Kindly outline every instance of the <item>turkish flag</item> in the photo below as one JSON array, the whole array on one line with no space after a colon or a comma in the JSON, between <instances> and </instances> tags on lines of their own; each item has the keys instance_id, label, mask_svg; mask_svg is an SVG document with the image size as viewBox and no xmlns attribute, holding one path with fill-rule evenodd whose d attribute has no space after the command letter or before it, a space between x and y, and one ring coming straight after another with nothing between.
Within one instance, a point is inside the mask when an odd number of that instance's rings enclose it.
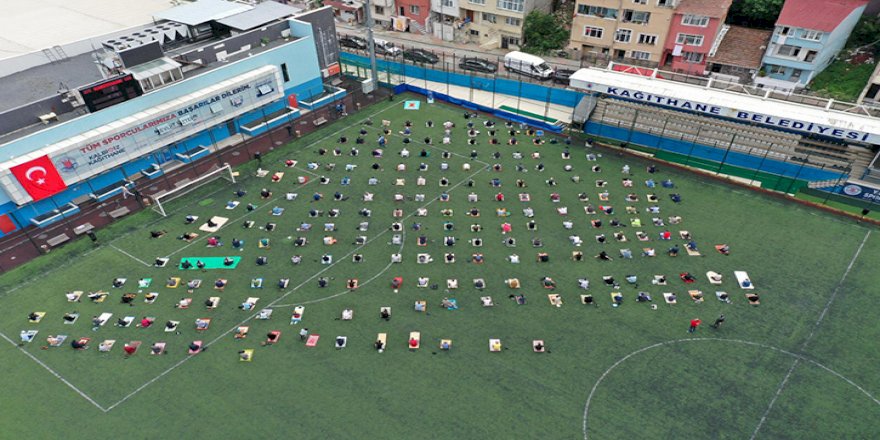
<instances>
[{"instance_id":1,"label":"turkish flag","mask_svg":"<svg viewBox=\"0 0 880 440\"><path fill-rule=\"evenodd\" d=\"M29 195L36 201L49 197L67 188L67 186L63 180L47 155L38 158L22 164L10 168L10 170Z\"/></svg>"}]
</instances>

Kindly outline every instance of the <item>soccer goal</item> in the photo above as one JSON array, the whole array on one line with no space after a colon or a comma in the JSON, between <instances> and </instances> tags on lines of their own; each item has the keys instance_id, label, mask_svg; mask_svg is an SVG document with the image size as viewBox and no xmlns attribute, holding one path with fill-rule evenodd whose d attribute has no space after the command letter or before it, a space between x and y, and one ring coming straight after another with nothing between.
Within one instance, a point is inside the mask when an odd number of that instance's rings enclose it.
<instances>
[{"instance_id":1,"label":"soccer goal","mask_svg":"<svg viewBox=\"0 0 880 440\"><path fill-rule=\"evenodd\" d=\"M153 203L153 209L164 217L168 215L165 208L168 202L189 193L205 184L220 178L235 183L235 176L229 163L222 166L214 168L194 179L185 179L175 183L175 188L165 191L161 191L150 196Z\"/></svg>"}]
</instances>

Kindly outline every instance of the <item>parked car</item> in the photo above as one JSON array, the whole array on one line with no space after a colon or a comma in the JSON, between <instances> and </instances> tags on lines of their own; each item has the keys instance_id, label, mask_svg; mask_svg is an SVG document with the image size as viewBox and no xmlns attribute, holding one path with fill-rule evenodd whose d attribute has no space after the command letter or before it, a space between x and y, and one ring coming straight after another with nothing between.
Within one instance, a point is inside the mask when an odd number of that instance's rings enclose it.
<instances>
[{"instance_id":1,"label":"parked car","mask_svg":"<svg viewBox=\"0 0 880 440\"><path fill-rule=\"evenodd\" d=\"M379 39L374 39L375 51L378 54L393 57L397 56L403 51L397 47L392 43L385 40Z\"/></svg>"},{"instance_id":2,"label":"parked car","mask_svg":"<svg viewBox=\"0 0 880 440\"><path fill-rule=\"evenodd\" d=\"M406 59L416 63L420 63L435 64L439 61L439 57L436 55L423 49L409 49L403 52L403 57Z\"/></svg>"},{"instance_id":3,"label":"parked car","mask_svg":"<svg viewBox=\"0 0 880 440\"><path fill-rule=\"evenodd\" d=\"M554 83L568 85L570 77L576 71L571 69L557 69L554 74L553 79Z\"/></svg>"},{"instance_id":4,"label":"parked car","mask_svg":"<svg viewBox=\"0 0 880 440\"><path fill-rule=\"evenodd\" d=\"M468 57L460 59L459 68L463 70L469 70L478 72L489 73L495 73L497 70L497 63L492 62L485 59L479 58L466 58Z\"/></svg>"},{"instance_id":5,"label":"parked car","mask_svg":"<svg viewBox=\"0 0 880 440\"><path fill-rule=\"evenodd\" d=\"M350 35L346 35L338 38L338 42L341 46L350 48L354 49L363 50L367 48L367 42L364 38Z\"/></svg>"}]
</instances>

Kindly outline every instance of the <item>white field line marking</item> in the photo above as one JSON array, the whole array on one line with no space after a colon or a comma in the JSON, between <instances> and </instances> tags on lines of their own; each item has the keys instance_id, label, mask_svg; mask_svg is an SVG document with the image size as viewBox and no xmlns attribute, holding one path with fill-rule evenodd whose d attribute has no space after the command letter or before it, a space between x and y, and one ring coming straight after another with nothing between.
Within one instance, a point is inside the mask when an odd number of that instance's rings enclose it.
<instances>
[{"instance_id":1,"label":"white field line marking","mask_svg":"<svg viewBox=\"0 0 880 440\"><path fill-rule=\"evenodd\" d=\"M696 342L711 341L730 342L758 347L768 349L796 358L797 361L803 361L814 365L846 382L854 387L880 407L880 400L865 389L843 375L816 361L799 354L788 351L772 346L756 342L736 339L712 338L688 338L668 341L657 343L634 351L621 358L613 364L601 375L592 388L585 403L583 419L583 435L585 440L589 439L588 422L588 415L591 402L599 386L604 380L614 369L627 360L639 354L652 349L674 344L686 342Z\"/></svg>"},{"instance_id":2,"label":"white field line marking","mask_svg":"<svg viewBox=\"0 0 880 440\"><path fill-rule=\"evenodd\" d=\"M147 267L150 267L151 265L138 258L131 254L117 247L111 243L108 246L125 255L129 257Z\"/></svg>"},{"instance_id":3,"label":"white field line marking","mask_svg":"<svg viewBox=\"0 0 880 440\"><path fill-rule=\"evenodd\" d=\"M800 347L800 351L803 352L812 340L839 292L862 250L864 246L871 234L871 230L868 230L852 258L844 273L836 286L808 336ZM795 359L788 371L779 385L776 392L763 413L755 429L749 439L754 440L765 422L776 401L783 391L791 375L798 364L799 360Z\"/></svg>"},{"instance_id":4,"label":"white field line marking","mask_svg":"<svg viewBox=\"0 0 880 440\"><path fill-rule=\"evenodd\" d=\"M0 331L0 336L7 341L21 352L27 356L54 376L90 403L105 413L109 410L104 408L88 395L74 385L39 359L23 348L18 346L14 341L1 332Z\"/></svg>"}]
</instances>

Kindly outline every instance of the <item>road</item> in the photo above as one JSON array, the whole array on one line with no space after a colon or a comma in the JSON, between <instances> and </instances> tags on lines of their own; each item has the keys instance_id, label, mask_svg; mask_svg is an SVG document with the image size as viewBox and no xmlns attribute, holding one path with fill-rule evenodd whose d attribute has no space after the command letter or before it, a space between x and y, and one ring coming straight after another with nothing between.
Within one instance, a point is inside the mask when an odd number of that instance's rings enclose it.
<instances>
[{"instance_id":1,"label":"road","mask_svg":"<svg viewBox=\"0 0 880 440\"><path fill-rule=\"evenodd\" d=\"M504 56L510 50L502 49L485 49L475 44L465 44L442 41L431 36L418 33L407 33L385 30L374 29L374 38L392 42L399 47L406 48L414 47L429 50L439 54L445 51L447 59L452 59L453 54L457 58L464 56L486 58L500 63ZM560 68L576 70L581 67L578 61L554 57L542 56L553 68ZM366 28L362 26L354 26L337 22L336 25L338 34L358 35L362 37L366 37ZM458 67L452 65L451 61L447 61L447 68L453 69ZM352 50L347 48L341 48L345 50ZM499 75L503 74L500 69Z\"/></svg>"}]
</instances>

